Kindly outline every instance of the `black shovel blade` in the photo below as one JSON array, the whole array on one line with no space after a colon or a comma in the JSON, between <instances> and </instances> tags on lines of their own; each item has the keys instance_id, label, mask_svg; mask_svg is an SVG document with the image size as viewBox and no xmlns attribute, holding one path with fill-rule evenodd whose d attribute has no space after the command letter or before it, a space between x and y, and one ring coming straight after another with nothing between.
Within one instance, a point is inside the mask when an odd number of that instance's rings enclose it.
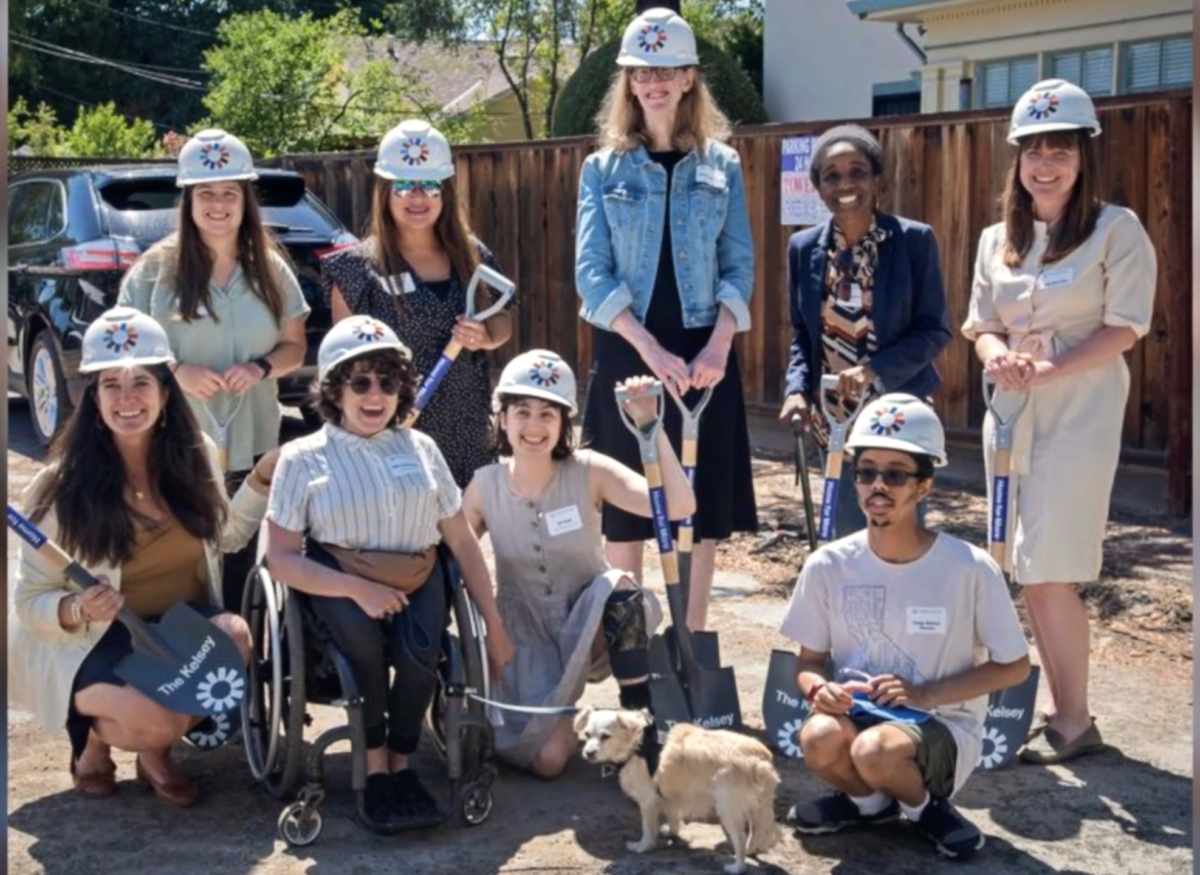
<instances>
[{"instance_id":1,"label":"black shovel blade","mask_svg":"<svg viewBox=\"0 0 1200 875\"><path fill-rule=\"evenodd\" d=\"M734 673L731 667L714 670L694 665L687 680L687 691L691 706L692 723L708 729L725 729L739 731L743 729L739 698Z\"/></svg>"},{"instance_id":2,"label":"black shovel blade","mask_svg":"<svg viewBox=\"0 0 1200 875\"><path fill-rule=\"evenodd\" d=\"M669 627L661 634L657 634L651 637L648 647L649 670L652 676L662 676L675 673L678 669L678 653L674 643L672 633L673 627Z\"/></svg>"},{"instance_id":3,"label":"black shovel blade","mask_svg":"<svg viewBox=\"0 0 1200 875\"><path fill-rule=\"evenodd\" d=\"M809 711L808 705L801 694L797 682L797 656L796 652L780 649L773 649L770 657L763 695L762 712L766 730L772 744L784 755L793 758L802 758L799 740L800 728Z\"/></svg>"},{"instance_id":4,"label":"black shovel blade","mask_svg":"<svg viewBox=\"0 0 1200 875\"><path fill-rule=\"evenodd\" d=\"M222 631L186 604L176 604L156 623L148 624L155 633L154 640L169 647L169 653L144 648L137 634L133 638L135 651L119 663L115 670L118 676L172 712L197 716L204 716L234 712L245 696L247 676L241 655L232 640Z\"/></svg>"},{"instance_id":5,"label":"black shovel blade","mask_svg":"<svg viewBox=\"0 0 1200 875\"><path fill-rule=\"evenodd\" d=\"M650 670L654 674L678 673L681 669L681 652L675 637L675 626L667 626L660 635L656 635L650 640L649 649ZM721 669L719 641L716 631L691 632L691 640L696 661L699 666L712 669Z\"/></svg>"},{"instance_id":6,"label":"black shovel blade","mask_svg":"<svg viewBox=\"0 0 1200 875\"><path fill-rule=\"evenodd\" d=\"M673 671L650 679L649 684L651 708L660 740L664 740L666 735L674 725L692 723L691 712L686 694L678 676Z\"/></svg>"},{"instance_id":7,"label":"black shovel blade","mask_svg":"<svg viewBox=\"0 0 1200 875\"><path fill-rule=\"evenodd\" d=\"M994 692L989 697L979 768L986 770L998 769L1012 762L1024 742L1033 721L1040 670L1037 666L1033 666L1027 679L1020 684Z\"/></svg>"}]
</instances>

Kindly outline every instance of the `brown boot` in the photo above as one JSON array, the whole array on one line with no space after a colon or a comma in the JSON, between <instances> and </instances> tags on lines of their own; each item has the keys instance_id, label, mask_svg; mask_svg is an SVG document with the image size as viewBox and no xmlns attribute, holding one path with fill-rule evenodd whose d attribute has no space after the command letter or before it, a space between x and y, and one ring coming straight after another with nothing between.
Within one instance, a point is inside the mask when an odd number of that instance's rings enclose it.
<instances>
[{"instance_id":1,"label":"brown boot","mask_svg":"<svg viewBox=\"0 0 1200 875\"><path fill-rule=\"evenodd\" d=\"M84 773L78 772L76 760L72 759L70 763L70 772L75 789L82 794L89 796L110 796L116 792L116 766L110 757L104 767L98 770Z\"/></svg>"},{"instance_id":2,"label":"brown boot","mask_svg":"<svg viewBox=\"0 0 1200 875\"><path fill-rule=\"evenodd\" d=\"M178 764L169 761L169 777L164 781L159 783L144 767L139 754L136 760L136 784L151 787L158 798L176 807L185 808L194 804L199 796L198 784L184 772Z\"/></svg>"}]
</instances>

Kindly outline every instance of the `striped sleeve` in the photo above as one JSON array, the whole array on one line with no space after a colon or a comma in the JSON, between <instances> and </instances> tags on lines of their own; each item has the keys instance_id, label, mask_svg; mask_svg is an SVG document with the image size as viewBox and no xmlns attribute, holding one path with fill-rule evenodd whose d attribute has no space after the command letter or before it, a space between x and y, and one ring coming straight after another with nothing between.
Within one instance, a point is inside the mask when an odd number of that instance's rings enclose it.
<instances>
[{"instance_id":1,"label":"striped sleeve","mask_svg":"<svg viewBox=\"0 0 1200 875\"><path fill-rule=\"evenodd\" d=\"M437 498L439 519L445 519L454 515L461 510L462 500L461 491L454 479L439 447L431 439L424 443L423 449L429 469L433 475L437 490Z\"/></svg>"},{"instance_id":2,"label":"striped sleeve","mask_svg":"<svg viewBox=\"0 0 1200 875\"><path fill-rule=\"evenodd\" d=\"M270 490L266 518L280 527L291 532L306 532L308 517L307 498L309 477L307 467L296 447L285 447L277 464Z\"/></svg>"}]
</instances>

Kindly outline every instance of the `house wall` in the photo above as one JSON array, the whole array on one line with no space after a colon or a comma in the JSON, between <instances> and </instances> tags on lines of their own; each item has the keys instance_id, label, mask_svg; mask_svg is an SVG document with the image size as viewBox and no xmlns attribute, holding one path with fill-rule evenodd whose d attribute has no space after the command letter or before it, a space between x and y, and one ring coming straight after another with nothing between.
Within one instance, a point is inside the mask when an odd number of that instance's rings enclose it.
<instances>
[{"instance_id":1,"label":"house wall","mask_svg":"<svg viewBox=\"0 0 1200 875\"><path fill-rule=\"evenodd\" d=\"M765 0L764 101L769 119L774 122L805 121L871 117L874 84L907 80L922 67L920 59L897 35L894 24L862 21L850 12L843 0ZM921 44L915 26L909 25L908 32Z\"/></svg>"},{"instance_id":2,"label":"house wall","mask_svg":"<svg viewBox=\"0 0 1200 875\"><path fill-rule=\"evenodd\" d=\"M1049 76L1045 54L1065 49L1117 44L1132 40L1192 33L1192 5L1190 0L999 0L923 13L928 61L922 72L922 113L959 110L960 80L965 77L977 81L976 62L1037 53L1042 56L1042 75Z\"/></svg>"}]
</instances>

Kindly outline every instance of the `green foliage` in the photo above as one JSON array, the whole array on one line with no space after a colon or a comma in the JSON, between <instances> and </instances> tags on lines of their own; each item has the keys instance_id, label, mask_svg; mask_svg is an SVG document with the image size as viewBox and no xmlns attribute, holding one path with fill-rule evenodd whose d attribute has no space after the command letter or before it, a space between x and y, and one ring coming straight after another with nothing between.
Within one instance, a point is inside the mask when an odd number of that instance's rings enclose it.
<instances>
[{"instance_id":1,"label":"green foliage","mask_svg":"<svg viewBox=\"0 0 1200 875\"><path fill-rule=\"evenodd\" d=\"M551 133L558 137L596 134L595 119L617 68L616 61L620 48L619 38L602 45L586 58L563 88ZM748 76L732 58L707 39L697 35L697 47L701 69L717 103L734 125L766 123L767 117L763 103Z\"/></svg>"},{"instance_id":2,"label":"green foliage","mask_svg":"<svg viewBox=\"0 0 1200 875\"><path fill-rule=\"evenodd\" d=\"M65 133L58 124L55 111L45 103L40 103L35 110L30 111L23 97L18 97L7 114L8 151L11 153L23 148L35 155L56 155Z\"/></svg>"},{"instance_id":3,"label":"green foliage","mask_svg":"<svg viewBox=\"0 0 1200 875\"><path fill-rule=\"evenodd\" d=\"M10 152L23 148L35 155L74 157L139 158L156 155L155 131L153 124L144 120L128 120L116 111L115 105L110 102L92 109L81 108L70 129L59 126L54 109L44 103L39 104L36 110L30 111L24 99L19 97L8 113L8 147Z\"/></svg>"},{"instance_id":4,"label":"green foliage","mask_svg":"<svg viewBox=\"0 0 1200 875\"><path fill-rule=\"evenodd\" d=\"M204 99L211 124L239 135L255 153L267 157L281 153L316 152L376 143L390 127L406 116L423 117L454 135L465 137L479 118L475 112L453 120L443 119L426 86L415 73L400 70L378 54L355 10L347 9L321 21L308 14L290 18L268 10L230 17L219 27L220 44L205 54L205 68L212 73L212 88Z\"/></svg>"}]
</instances>

